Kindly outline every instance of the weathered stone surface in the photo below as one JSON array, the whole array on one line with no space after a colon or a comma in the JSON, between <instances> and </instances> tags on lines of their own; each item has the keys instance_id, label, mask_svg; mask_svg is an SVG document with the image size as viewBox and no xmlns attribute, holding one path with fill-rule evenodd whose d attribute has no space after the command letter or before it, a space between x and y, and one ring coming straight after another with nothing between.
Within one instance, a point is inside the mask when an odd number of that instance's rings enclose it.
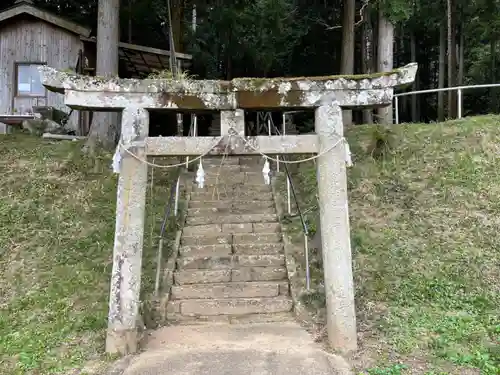
<instances>
[{"instance_id":1,"label":"weathered stone surface","mask_svg":"<svg viewBox=\"0 0 500 375\"><path fill-rule=\"evenodd\" d=\"M252 223L240 223L236 224L222 224L222 232L225 233L251 233L253 229L253 227Z\"/></svg>"},{"instance_id":2,"label":"weathered stone surface","mask_svg":"<svg viewBox=\"0 0 500 375\"><path fill-rule=\"evenodd\" d=\"M217 224L227 224L250 223L257 223L272 222L276 222L278 218L276 214L265 214L257 213L255 214L231 214L221 215L217 214L188 216L186 220L186 225L194 225Z\"/></svg>"},{"instance_id":3,"label":"weathered stone surface","mask_svg":"<svg viewBox=\"0 0 500 375\"><path fill-rule=\"evenodd\" d=\"M284 313L271 313L240 315L233 316L229 316L229 320L231 324L251 324L262 323L283 322L294 321L294 316L289 311Z\"/></svg>"},{"instance_id":4,"label":"weathered stone surface","mask_svg":"<svg viewBox=\"0 0 500 375\"><path fill-rule=\"evenodd\" d=\"M278 223L253 223L253 232L258 233L265 233L280 232L281 228L280 224Z\"/></svg>"},{"instance_id":5,"label":"weathered stone surface","mask_svg":"<svg viewBox=\"0 0 500 375\"><path fill-rule=\"evenodd\" d=\"M224 234L226 235L212 236L208 235L190 236L183 236L181 240L181 246L191 246L209 245L226 244L231 244L233 240L233 236L230 234Z\"/></svg>"},{"instance_id":6,"label":"weathered stone surface","mask_svg":"<svg viewBox=\"0 0 500 375\"><path fill-rule=\"evenodd\" d=\"M284 282L286 283L280 283L279 286L279 293L280 295L289 296L290 294L290 286L288 282Z\"/></svg>"},{"instance_id":7,"label":"weathered stone surface","mask_svg":"<svg viewBox=\"0 0 500 375\"><path fill-rule=\"evenodd\" d=\"M222 228L220 224L210 224L208 225L186 226L183 229L183 236L194 236L206 234L209 235L213 235L222 232Z\"/></svg>"},{"instance_id":8,"label":"weathered stone surface","mask_svg":"<svg viewBox=\"0 0 500 375\"><path fill-rule=\"evenodd\" d=\"M192 192L203 192L212 194L215 190L218 194L230 192L233 193L237 193L241 191L247 191L251 190L254 192L261 192L270 193L271 189L269 185L264 185L262 180L258 183L254 184L240 183L224 183L224 178L221 178L217 184L213 183L207 183L207 180L205 180L205 184L203 188L198 187L197 185L193 186Z\"/></svg>"},{"instance_id":9,"label":"weathered stone surface","mask_svg":"<svg viewBox=\"0 0 500 375\"><path fill-rule=\"evenodd\" d=\"M208 165L216 167L220 167L221 165L225 168L227 166L240 166L240 158L238 157L227 158L217 157L204 157L202 160L204 165Z\"/></svg>"},{"instance_id":10,"label":"weathered stone surface","mask_svg":"<svg viewBox=\"0 0 500 375\"><path fill-rule=\"evenodd\" d=\"M231 280L232 270L228 269L218 270L206 270L191 269L187 270L179 270L174 273L174 282L180 285L187 284L210 283L217 283L230 282Z\"/></svg>"},{"instance_id":11,"label":"weathered stone surface","mask_svg":"<svg viewBox=\"0 0 500 375\"><path fill-rule=\"evenodd\" d=\"M179 257L177 260L177 264L178 268L191 269L227 269L232 267L234 259L233 256L201 256Z\"/></svg>"},{"instance_id":12,"label":"weathered stone surface","mask_svg":"<svg viewBox=\"0 0 500 375\"><path fill-rule=\"evenodd\" d=\"M225 298L242 298L265 297L274 297L280 295L280 286L278 283L260 282L248 282L235 283L209 284L173 285L171 295L174 300L185 299L202 299Z\"/></svg>"},{"instance_id":13,"label":"weathered stone surface","mask_svg":"<svg viewBox=\"0 0 500 375\"><path fill-rule=\"evenodd\" d=\"M265 208L274 207L274 201L270 200L234 200L228 199L225 197L221 197L221 200L214 199L210 200L205 200L191 199L188 204L188 208L226 208L230 207L251 208L251 207L260 208L260 207Z\"/></svg>"},{"instance_id":14,"label":"weathered stone surface","mask_svg":"<svg viewBox=\"0 0 500 375\"><path fill-rule=\"evenodd\" d=\"M180 313L168 313L167 316L168 321L180 325L201 325L208 324L212 325L217 324L230 324L230 315L214 315L210 316L204 315L189 316L185 316Z\"/></svg>"},{"instance_id":15,"label":"weathered stone surface","mask_svg":"<svg viewBox=\"0 0 500 375\"><path fill-rule=\"evenodd\" d=\"M233 234L233 244L241 244L250 243L255 244L266 243L270 243L281 242L282 238L281 233L277 232L271 233L243 233Z\"/></svg>"},{"instance_id":16,"label":"weathered stone surface","mask_svg":"<svg viewBox=\"0 0 500 375\"><path fill-rule=\"evenodd\" d=\"M235 215L262 214L272 214L276 217L276 212L275 208L271 206L267 207L251 206L247 205L242 207L226 207L222 208L214 207L207 207L189 208L187 214L188 219L195 216Z\"/></svg>"},{"instance_id":17,"label":"weathered stone surface","mask_svg":"<svg viewBox=\"0 0 500 375\"><path fill-rule=\"evenodd\" d=\"M261 192L257 191L247 190L246 192L244 191L239 192L227 191L228 192L220 191L219 194L221 199L241 200L250 201L254 200L259 201L273 201L272 192ZM195 201L213 200L217 200L217 194L210 192L199 192L195 191L191 193L191 199Z\"/></svg>"},{"instance_id":18,"label":"weathered stone surface","mask_svg":"<svg viewBox=\"0 0 500 375\"><path fill-rule=\"evenodd\" d=\"M201 256L179 257L177 260L177 264L178 268L191 269L225 269L242 266L243 267L258 267L279 266L283 266L285 263L284 255L280 254L268 254L264 255L244 255L222 256Z\"/></svg>"},{"instance_id":19,"label":"weathered stone surface","mask_svg":"<svg viewBox=\"0 0 500 375\"><path fill-rule=\"evenodd\" d=\"M413 82L417 68L417 64L409 64L401 69L369 76L341 76L257 79L235 79L231 81L166 80L156 79L144 80L91 77L58 71L47 66L39 67L42 83L52 91L65 93L65 103L75 108L103 108L122 108L127 106L127 99L134 97L145 108L223 109L271 107L316 106L325 99L320 95L334 95L338 105L374 105L392 100L392 91L386 97L378 92L388 90L396 86ZM360 92L369 91L363 96ZM346 93L349 89L353 94Z\"/></svg>"},{"instance_id":20,"label":"weathered stone surface","mask_svg":"<svg viewBox=\"0 0 500 375\"><path fill-rule=\"evenodd\" d=\"M208 256L221 255L219 256L231 255L232 251L232 247L231 244L218 244L214 245L185 245L180 247L179 251L180 255L185 256L194 256L192 255L201 256Z\"/></svg>"},{"instance_id":21,"label":"weathered stone surface","mask_svg":"<svg viewBox=\"0 0 500 375\"><path fill-rule=\"evenodd\" d=\"M231 274L231 281L235 282L254 281L269 281L286 280L287 276L287 272L285 267L275 267L243 267L232 269Z\"/></svg>"},{"instance_id":22,"label":"weathered stone surface","mask_svg":"<svg viewBox=\"0 0 500 375\"><path fill-rule=\"evenodd\" d=\"M259 244L233 244L233 252L236 254L276 254L283 253L283 243L261 243Z\"/></svg>"},{"instance_id":23,"label":"weathered stone surface","mask_svg":"<svg viewBox=\"0 0 500 375\"><path fill-rule=\"evenodd\" d=\"M213 208L211 207L220 208L226 208L231 207L232 203L232 201L225 198L220 200L218 199L216 194L213 198L205 200L203 199L193 199L191 198L188 203L188 208ZM265 202L268 203L270 202Z\"/></svg>"},{"instance_id":24,"label":"weathered stone surface","mask_svg":"<svg viewBox=\"0 0 500 375\"><path fill-rule=\"evenodd\" d=\"M291 311L293 306L291 299L279 297L273 298L246 298L224 299L200 300L182 300L180 307L180 311L182 315L189 316L203 315L207 316L220 315L238 315L264 313L277 313Z\"/></svg>"},{"instance_id":25,"label":"weathered stone surface","mask_svg":"<svg viewBox=\"0 0 500 375\"><path fill-rule=\"evenodd\" d=\"M280 255L271 255L268 254L264 255L240 255L234 256L237 260L238 265L243 267L247 266L248 267L256 267L281 266L285 265L285 259L284 255L278 254Z\"/></svg>"}]
</instances>

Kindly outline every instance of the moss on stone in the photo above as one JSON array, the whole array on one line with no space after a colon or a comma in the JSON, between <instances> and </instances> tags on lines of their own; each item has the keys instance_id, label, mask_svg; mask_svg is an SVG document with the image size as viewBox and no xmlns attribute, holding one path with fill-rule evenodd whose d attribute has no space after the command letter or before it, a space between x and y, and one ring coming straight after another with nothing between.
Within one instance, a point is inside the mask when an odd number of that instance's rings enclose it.
<instances>
[{"instance_id":1,"label":"moss on stone","mask_svg":"<svg viewBox=\"0 0 500 375\"><path fill-rule=\"evenodd\" d=\"M247 77L235 78L232 82L237 82L246 83L254 85L262 85L268 82L291 82L304 80L309 81L323 81L339 79L361 80L364 79L372 79L401 73L401 69L400 68L385 72L379 72L368 74L340 75L316 76L283 77L267 78L257 78Z\"/></svg>"}]
</instances>

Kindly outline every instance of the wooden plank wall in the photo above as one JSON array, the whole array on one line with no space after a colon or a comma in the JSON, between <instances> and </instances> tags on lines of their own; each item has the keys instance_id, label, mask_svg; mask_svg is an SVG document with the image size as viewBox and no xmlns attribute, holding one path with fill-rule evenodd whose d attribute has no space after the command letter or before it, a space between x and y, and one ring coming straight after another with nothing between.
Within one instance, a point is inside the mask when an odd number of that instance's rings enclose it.
<instances>
[{"instance_id":1,"label":"wooden plank wall","mask_svg":"<svg viewBox=\"0 0 500 375\"><path fill-rule=\"evenodd\" d=\"M16 18L13 22L0 24L0 114L12 114L13 99L15 76L15 62L43 62L54 68L64 70L70 68L74 69L78 56L78 52L83 46L78 36L58 27L36 19ZM70 109L64 105L64 95L48 92L46 105L59 108L67 113ZM78 125L78 112L74 110L68 125L76 129Z\"/></svg>"}]
</instances>

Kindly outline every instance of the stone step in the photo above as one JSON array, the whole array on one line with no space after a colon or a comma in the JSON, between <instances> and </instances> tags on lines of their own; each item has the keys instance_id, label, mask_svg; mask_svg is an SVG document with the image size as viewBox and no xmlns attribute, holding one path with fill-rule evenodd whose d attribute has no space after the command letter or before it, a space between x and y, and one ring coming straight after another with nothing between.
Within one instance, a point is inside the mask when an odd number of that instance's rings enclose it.
<instances>
[{"instance_id":1,"label":"stone step","mask_svg":"<svg viewBox=\"0 0 500 375\"><path fill-rule=\"evenodd\" d=\"M275 207L275 204L273 200L266 200L268 201L260 200L231 200L225 199L217 200L217 197L215 195L215 199L202 200L194 199L190 199L188 206L190 208L220 208L237 207L241 209L256 207L263 208Z\"/></svg>"},{"instance_id":2,"label":"stone step","mask_svg":"<svg viewBox=\"0 0 500 375\"><path fill-rule=\"evenodd\" d=\"M231 191L226 192L220 191L217 195L217 192L200 192L192 191L189 198L195 201L218 200L242 200L269 201L273 201L273 197L272 192L266 192L252 191L251 189L246 191L237 191L239 192Z\"/></svg>"},{"instance_id":3,"label":"stone step","mask_svg":"<svg viewBox=\"0 0 500 375\"><path fill-rule=\"evenodd\" d=\"M179 250L179 254L182 256L227 256L233 253L231 244L215 244L213 245L186 245L180 246Z\"/></svg>"},{"instance_id":4,"label":"stone step","mask_svg":"<svg viewBox=\"0 0 500 375\"><path fill-rule=\"evenodd\" d=\"M201 299L173 300L168 303L167 308L167 319L169 319L169 315L173 314L172 319L176 315L181 315L185 317L207 316L228 315L268 314L273 313L280 313L292 311L293 306L293 302L288 296L280 296L269 298L255 298Z\"/></svg>"},{"instance_id":5,"label":"stone step","mask_svg":"<svg viewBox=\"0 0 500 375\"><path fill-rule=\"evenodd\" d=\"M195 257L218 256L227 256L232 254L251 255L279 254L283 253L284 248L282 243L261 243L259 244L251 243L245 244L225 244L203 245L184 245L179 248L179 255L187 257Z\"/></svg>"},{"instance_id":6,"label":"stone step","mask_svg":"<svg viewBox=\"0 0 500 375\"><path fill-rule=\"evenodd\" d=\"M181 246L194 246L207 245L228 244L232 244L233 240L233 235L231 234L209 235L197 235L191 236L182 234L184 235L181 238Z\"/></svg>"},{"instance_id":7,"label":"stone step","mask_svg":"<svg viewBox=\"0 0 500 375\"><path fill-rule=\"evenodd\" d=\"M230 192L235 193L240 191L247 192L245 191L262 192L272 192L272 189L270 185L260 184L241 184L239 183L229 184L222 181L218 184L213 184L209 185L205 184L202 188L198 187L194 179L190 182L193 184L191 192L220 193L218 194Z\"/></svg>"},{"instance_id":8,"label":"stone step","mask_svg":"<svg viewBox=\"0 0 500 375\"><path fill-rule=\"evenodd\" d=\"M274 231L276 232L263 233L265 232L255 233L237 233L233 234L233 244L242 244L251 243L255 244L270 243L276 243L282 241L282 233Z\"/></svg>"},{"instance_id":9,"label":"stone step","mask_svg":"<svg viewBox=\"0 0 500 375\"><path fill-rule=\"evenodd\" d=\"M171 297L173 300L194 299L244 298L267 297L276 297L280 295L289 296L289 288L287 280L282 282L232 282L224 283L177 285L173 285L171 291Z\"/></svg>"},{"instance_id":10,"label":"stone step","mask_svg":"<svg viewBox=\"0 0 500 375\"><path fill-rule=\"evenodd\" d=\"M231 269L241 267L266 267L285 266L285 259L284 254L266 254L264 255L224 255L202 256L181 256L177 258L177 269L209 269L213 270L222 269Z\"/></svg>"},{"instance_id":11,"label":"stone step","mask_svg":"<svg viewBox=\"0 0 500 375\"><path fill-rule=\"evenodd\" d=\"M240 207L237 205L233 207L211 207L189 208L187 212L187 217L203 216L224 215L230 215L253 214L275 214L276 210L274 206L264 207L246 206Z\"/></svg>"},{"instance_id":12,"label":"stone step","mask_svg":"<svg viewBox=\"0 0 500 375\"><path fill-rule=\"evenodd\" d=\"M242 184L253 186L265 185L265 181L262 173L255 173L250 176L246 173L234 173L224 176L217 176L216 174L210 175L205 175L204 184L206 186L211 186L223 184L231 185ZM195 177L191 180L195 183Z\"/></svg>"},{"instance_id":13,"label":"stone step","mask_svg":"<svg viewBox=\"0 0 500 375\"><path fill-rule=\"evenodd\" d=\"M222 156L220 157L203 157L202 160L202 164L213 165L220 165L222 161L225 165L240 165L240 158L238 157L227 157L223 158Z\"/></svg>"},{"instance_id":14,"label":"stone step","mask_svg":"<svg viewBox=\"0 0 500 375\"><path fill-rule=\"evenodd\" d=\"M277 214L273 213L256 213L252 214L228 214L224 215L219 214L187 216L185 224L188 226L198 225L215 224L228 224L251 223L259 223L276 222L278 219Z\"/></svg>"},{"instance_id":15,"label":"stone step","mask_svg":"<svg viewBox=\"0 0 500 375\"><path fill-rule=\"evenodd\" d=\"M283 312L285 313L257 314L235 315L216 315L212 316L202 315L198 315L195 317L189 317L174 313L168 313L168 319L171 324L185 325L192 325L215 324L213 323L222 324L248 324L282 322L294 321L294 317L292 312Z\"/></svg>"},{"instance_id":16,"label":"stone step","mask_svg":"<svg viewBox=\"0 0 500 375\"><path fill-rule=\"evenodd\" d=\"M207 245L230 244L241 244L250 243L254 244L271 243L278 243L282 241L282 234L277 232L275 233L242 233L228 234L212 236L208 235L192 236L181 236L181 246L198 246Z\"/></svg>"},{"instance_id":17,"label":"stone step","mask_svg":"<svg viewBox=\"0 0 500 375\"><path fill-rule=\"evenodd\" d=\"M223 234L246 233L268 233L279 232L281 229L279 222L273 222L259 223L255 222L255 223L222 224L210 224L191 226L188 225L183 228L183 236L216 235Z\"/></svg>"},{"instance_id":18,"label":"stone step","mask_svg":"<svg viewBox=\"0 0 500 375\"><path fill-rule=\"evenodd\" d=\"M230 269L210 270L188 269L174 271L174 281L176 285L207 283L243 282L256 281L279 281L287 279L287 272L285 266L274 266L270 267L243 267Z\"/></svg>"},{"instance_id":19,"label":"stone step","mask_svg":"<svg viewBox=\"0 0 500 375\"><path fill-rule=\"evenodd\" d=\"M266 243L262 244L232 244L232 250L234 254L249 255L257 255L262 254L260 255L271 254L280 254L284 252L284 247L283 243Z\"/></svg>"}]
</instances>

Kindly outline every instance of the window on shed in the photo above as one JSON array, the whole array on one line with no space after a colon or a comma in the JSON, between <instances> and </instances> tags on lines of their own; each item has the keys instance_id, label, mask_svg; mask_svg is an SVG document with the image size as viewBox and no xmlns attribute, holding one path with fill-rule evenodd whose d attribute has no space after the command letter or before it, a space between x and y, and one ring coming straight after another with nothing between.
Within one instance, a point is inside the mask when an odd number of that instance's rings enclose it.
<instances>
[{"instance_id":1,"label":"window on shed","mask_svg":"<svg viewBox=\"0 0 500 375\"><path fill-rule=\"evenodd\" d=\"M45 64L27 63L16 63L16 96L29 96L42 97L46 96L46 89L42 84L40 79L40 75L37 68Z\"/></svg>"}]
</instances>

